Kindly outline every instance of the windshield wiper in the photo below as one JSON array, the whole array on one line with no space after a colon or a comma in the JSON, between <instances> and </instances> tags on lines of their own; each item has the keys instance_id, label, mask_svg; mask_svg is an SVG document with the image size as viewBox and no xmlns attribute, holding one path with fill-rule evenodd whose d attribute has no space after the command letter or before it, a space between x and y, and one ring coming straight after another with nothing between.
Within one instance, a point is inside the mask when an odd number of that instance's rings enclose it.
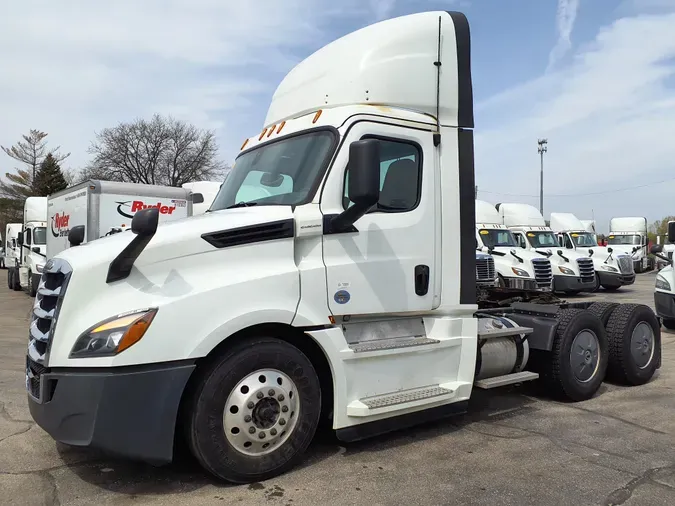
<instances>
[{"instance_id":1,"label":"windshield wiper","mask_svg":"<svg viewBox=\"0 0 675 506\"><path fill-rule=\"evenodd\" d=\"M226 207L226 209L230 209L243 207L247 207L254 206L258 204L257 202L246 202L242 201L242 202L237 203L230 206Z\"/></svg>"}]
</instances>

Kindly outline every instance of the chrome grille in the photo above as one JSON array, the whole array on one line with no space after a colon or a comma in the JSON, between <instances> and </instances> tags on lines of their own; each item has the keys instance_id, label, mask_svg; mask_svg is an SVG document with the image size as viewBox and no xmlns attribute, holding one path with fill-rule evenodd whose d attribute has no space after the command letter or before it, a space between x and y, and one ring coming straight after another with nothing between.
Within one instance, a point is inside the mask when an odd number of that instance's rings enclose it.
<instances>
[{"instance_id":1,"label":"chrome grille","mask_svg":"<svg viewBox=\"0 0 675 506\"><path fill-rule=\"evenodd\" d=\"M40 365L44 365L47 359L59 310L71 273L71 268L66 262L60 259L51 259L45 265L38 288L33 307L29 333L28 356L29 360ZM27 367L27 374L30 373L30 367Z\"/></svg>"},{"instance_id":2,"label":"chrome grille","mask_svg":"<svg viewBox=\"0 0 675 506\"><path fill-rule=\"evenodd\" d=\"M550 288L552 284L552 280L553 278L551 265L550 260L541 258L542 259L533 259L532 261L535 277L536 282L538 287L543 288Z\"/></svg>"},{"instance_id":3,"label":"chrome grille","mask_svg":"<svg viewBox=\"0 0 675 506\"><path fill-rule=\"evenodd\" d=\"M480 255L476 257L476 277L477 281L493 281L496 277L496 273L494 260L491 256L487 255Z\"/></svg>"},{"instance_id":4,"label":"chrome grille","mask_svg":"<svg viewBox=\"0 0 675 506\"><path fill-rule=\"evenodd\" d=\"M620 271L623 274L633 274L634 270L632 258L629 256L621 255L623 256L617 256L617 260Z\"/></svg>"},{"instance_id":5,"label":"chrome grille","mask_svg":"<svg viewBox=\"0 0 675 506\"><path fill-rule=\"evenodd\" d=\"M581 279L585 282L592 281L595 279L595 271L592 259L590 258L578 258L577 261Z\"/></svg>"}]
</instances>

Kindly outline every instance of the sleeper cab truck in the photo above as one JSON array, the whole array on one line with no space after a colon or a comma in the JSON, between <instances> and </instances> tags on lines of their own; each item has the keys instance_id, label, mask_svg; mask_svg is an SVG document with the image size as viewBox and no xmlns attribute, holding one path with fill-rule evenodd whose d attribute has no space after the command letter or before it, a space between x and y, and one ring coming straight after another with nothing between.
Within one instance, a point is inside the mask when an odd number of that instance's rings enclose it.
<instances>
[{"instance_id":1,"label":"sleeper cab truck","mask_svg":"<svg viewBox=\"0 0 675 506\"><path fill-rule=\"evenodd\" d=\"M141 210L132 220L132 231L66 249L47 262L30 324L26 366L27 399L33 419L56 440L159 464L174 459L174 442L183 440L204 469L220 479L240 483L269 479L299 464L322 419L346 442L464 411L474 390L541 379L551 395L577 402L594 396L607 376L631 385L647 383L660 363L660 325L648 306L609 304L544 306L525 304L483 310L477 305L470 37L467 19L457 12L425 12L384 21L351 33L306 58L282 80L272 99L263 128L248 139L208 213L158 226L158 209ZM634 356L629 345L635 325L648 326L641 338L646 352Z\"/></svg>"},{"instance_id":2,"label":"sleeper cab truck","mask_svg":"<svg viewBox=\"0 0 675 506\"><path fill-rule=\"evenodd\" d=\"M14 290L25 290L32 298L36 295L39 282L46 260L46 248L47 197L28 197L24 203L22 231L18 234L17 241L19 248L19 257L13 275Z\"/></svg>"},{"instance_id":3,"label":"sleeper cab truck","mask_svg":"<svg viewBox=\"0 0 675 506\"><path fill-rule=\"evenodd\" d=\"M655 281L654 302L657 316L662 320L663 326L670 330L675 331L675 271L673 267L673 259L672 255L668 255L662 244L656 244L651 247L651 253L662 262L666 265L657 273ZM675 221L670 221L668 225L667 238L669 243L675 243Z\"/></svg>"},{"instance_id":4,"label":"sleeper cab truck","mask_svg":"<svg viewBox=\"0 0 675 506\"><path fill-rule=\"evenodd\" d=\"M655 266L654 258L649 255L648 223L646 217L617 217L611 219L609 225L609 234L607 238L607 245L617 250L621 250L632 257L634 270L637 273L647 272L653 270Z\"/></svg>"}]
</instances>

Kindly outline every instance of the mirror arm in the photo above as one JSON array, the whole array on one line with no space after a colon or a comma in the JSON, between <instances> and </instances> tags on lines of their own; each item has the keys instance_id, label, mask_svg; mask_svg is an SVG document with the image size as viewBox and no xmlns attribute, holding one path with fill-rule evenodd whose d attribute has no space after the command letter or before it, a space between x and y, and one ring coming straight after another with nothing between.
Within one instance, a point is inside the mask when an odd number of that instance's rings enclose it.
<instances>
[{"instance_id":1,"label":"mirror arm","mask_svg":"<svg viewBox=\"0 0 675 506\"><path fill-rule=\"evenodd\" d=\"M340 233L359 232L353 224L366 214L371 207L365 207L358 204L355 204L337 215L326 215L324 218L324 233Z\"/></svg>"}]
</instances>

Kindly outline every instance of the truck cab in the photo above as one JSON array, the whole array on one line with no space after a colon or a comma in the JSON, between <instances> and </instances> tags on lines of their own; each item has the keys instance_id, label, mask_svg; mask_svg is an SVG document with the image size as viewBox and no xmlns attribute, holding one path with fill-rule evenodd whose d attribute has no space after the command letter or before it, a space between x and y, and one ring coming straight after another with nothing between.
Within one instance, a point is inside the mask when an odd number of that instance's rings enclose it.
<instances>
[{"instance_id":1,"label":"truck cab","mask_svg":"<svg viewBox=\"0 0 675 506\"><path fill-rule=\"evenodd\" d=\"M593 262L596 276L596 290L601 286L606 290L616 290L623 286L633 284L635 280L635 274L631 257L622 250L615 251L612 247L598 246L595 235L586 231L583 225L573 213L550 213L550 227L556 232L560 246L568 251L586 252Z\"/></svg>"},{"instance_id":2,"label":"truck cab","mask_svg":"<svg viewBox=\"0 0 675 506\"><path fill-rule=\"evenodd\" d=\"M535 207L526 204L512 203L501 203L496 206L504 224L512 231L519 248L545 256L550 260L553 272L553 291L574 294L584 291L595 291L595 272L592 260L585 254L572 250L563 252L559 245L558 238L551 228L547 226L543 217Z\"/></svg>"},{"instance_id":3,"label":"truck cab","mask_svg":"<svg viewBox=\"0 0 675 506\"><path fill-rule=\"evenodd\" d=\"M618 251L622 251L631 256L635 272L638 273L646 272L654 269L654 259L649 256L649 244L647 219L644 217L618 217L610 219L609 230L609 234L607 240L607 245Z\"/></svg>"},{"instance_id":4,"label":"truck cab","mask_svg":"<svg viewBox=\"0 0 675 506\"><path fill-rule=\"evenodd\" d=\"M494 259L500 287L519 290L550 292L552 288L553 275L550 261L546 255L520 248L511 230L501 223L501 217L493 205L484 201L476 200L476 244L479 251L490 254Z\"/></svg>"},{"instance_id":5,"label":"truck cab","mask_svg":"<svg viewBox=\"0 0 675 506\"><path fill-rule=\"evenodd\" d=\"M20 255L16 271L18 284L20 288L28 292L31 297L35 296L39 282L46 260L47 226L47 197L28 197L24 204L24 220L22 230L18 238L18 243L20 247Z\"/></svg>"},{"instance_id":6,"label":"truck cab","mask_svg":"<svg viewBox=\"0 0 675 506\"><path fill-rule=\"evenodd\" d=\"M17 239L21 231L22 227L22 223L8 223L5 228L4 241L4 265L7 270L8 268L8 284L9 288L13 288L13 284L10 278L13 272L13 268L17 266L20 248L17 243Z\"/></svg>"}]
</instances>

